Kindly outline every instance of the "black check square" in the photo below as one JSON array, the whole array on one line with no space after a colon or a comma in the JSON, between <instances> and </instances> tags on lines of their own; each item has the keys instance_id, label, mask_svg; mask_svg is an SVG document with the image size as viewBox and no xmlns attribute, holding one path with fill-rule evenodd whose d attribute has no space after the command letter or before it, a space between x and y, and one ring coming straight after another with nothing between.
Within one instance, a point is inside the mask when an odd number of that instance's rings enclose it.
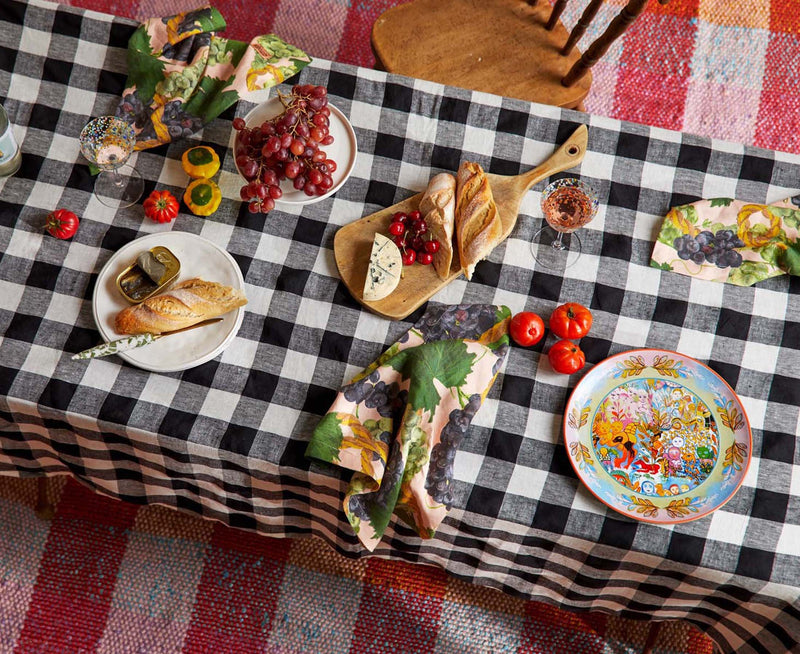
<instances>
[{"instance_id":1,"label":"black check square","mask_svg":"<svg viewBox=\"0 0 800 654\"><path fill-rule=\"evenodd\" d=\"M29 126L45 131L52 132L57 124L60 116L60 109L40 104L37 104L32 107L29 122Z\"/></svg>"},{"instance_id":2,"label":"black check square","mask_svg":"<svg viewBox=\"0 0 800 654\"><path fill-rule=\"evenodd\" d=\"M52 28L53 33L76 38L80 38L82 25L82 20L81 15L74 12L66 11L62 9L58 9L55 13Z\"/></svg>"},{"instance_id":3,"label":"black check square","mask_svg":"<svg viewBox=\"0 0 800 654\"><path fill-rule=\"evenodd\" d=\"M49 57L45 59L42 71L42 82L53 82L65 85L69 84L73 66L62 59L53 59Z\"/></svg>"},{"instance_id":4,"label":"black check square","mask_svg":"<svg viewBox=\"0 0 800 654\"><path fill-rule=\"evenodd\" d=\"M398 136L380 133L376 136L375 145L375 155L400 161L402 161L405 144L405 140Z\"/></svg>"},{"instance_id":5,"label":"black check square","mask_svg":"<svg viewBox=\"0 0 800 654\"><path fill-rule=\"evenodd\" d=\"M512 433L497 429L492 429L486 451L487 456L512 463L516 462L523 440L523 435Z\"/></svg>"},{"instance_id":6,"label":"black check square","mask_svg":"<svg viewBox=\"0 0 800 654\"><path fill-rule=\"evenodd\" d=\"M301 411L317 416L323 416L329 409L333 403L337 394L336 390L311 383L308 386L308 390L305 401Z\"/></svg>"},{"instance_id":7,"label":"black check square","mask_svg":"<svg viewBox=\"0 0 800 654\"><path fill-rule=\"evenodd\" d=\"M319 356L325 358L337 361L344 362L348 361L348 356L353 343L352 337L344 336L335 332L325 331L319 349Z\"/></svg>"},{"instance_id":8,"label":"black check square","mask_svg":"<svg viewBox=\"0 0 800 654\"><path fill-rule=\"evenodd\" d=\"M267 402L271 402L279 382L279 376L268 372L255 369L250 369L247 380L241 392L243 396L252 398Z\"/></svg>"},{"instance_id":9,"label":"black check square","mask_svg":"<svg viewBox=\"0 0 800 654\"><path fill-rule=\"evenodd\" d=\"M479 514L493 516L499 515L504 497L504 492L500 491L475 484L472 489L467 502L466 510Z\"/></svg>"},{"instance_id":10,"label":"black check square","mask_svg":"<svg viewBox=\"0 0 800 654\"><path fill-rule=\"evenodd\" d=\"M518 174L520 170L520 166L518 162L493 156L490 163L487 171L495 174L512 176Z\"/></svg>"},{"instance_id":11,"label":"black check square","mask_svg":"<svg viewBox=\"0 0 800 654\"><path fill-rule=\"evenodd\" d=\"M627 133L620 133L616 149L616 156L645 161L647 157L649 139L643 135Z\"/></svg>"},{"instance_id":12,"label":"black check square","mask_svg":"<svg viewBox=\"0 0 800 654\"><path fill-rule=\"evenodd\" d=\"M104 421L116 424L123 425L128 423L137 405L137 398L123 396L113 393L109 393L106 397L98 413L98 419Z\"/></svg>"},{"instance_id":13,"label":"black check square","mask_svg":"<svg viewBox=\"0 0 800 654\"><path fill-rule=\"evenodd\" d=\"M681 327L684 323L688 310L689 302L660 296L656 300L656 305L654 309L652 319L653 321L675 325Z\"/></svg>"},{"instance_id":14,"label":"black check square","mask_svg":"<svg viewBox=\"0 0 800 654\"><path fill-rule=\"evenodd\" d=\"M633 210L637 210L639 206L640 190L637 186L614 181L612 180L609 187L608 204L614 206Z\"/></svg>"},{"instance_id":15,"label":"black check square","mask_svg":"<svg viewBox=\"0 0 800 654\"><path fill-rule=\"evenodd\" d=\"M184 440L188 440L197 417L195 414L169 407L159 426L159 433L169 434L174 438Z\"/></svg>"},{"instance_id":16,"label":"black check square","mask_svg":"<svg viewBox=\"0 0 800 654\"><path fill-rule=\"evenodd\" d=\"M594 293L590 305L591 309L602 311L615 315L621 315L625 294L624 290L616 287L595 283Z\"/></svg>"},{"instance_id":17,"label":"black check square","mask_svg":"<svg viewBox=\"0 0 800 654\"><path fill-rule=\"evenodd\" d=\"M522 377L506 373L503 380L503 385L501 391L500 400L516 406L528 407L533 393L534 385L534 380L529 377Z\"/></svg>"},{"instance_id":18,"label":"black check square","mask_svg":"<svg viewBox=\"0 0 800 654\"><path fill-rule=\"evenodd\" d=\"M43 321L43 317L28 315L23 313L17 312L13 316L5 332L4 337L10 339L26 342L34 342L39 329Z\"/></svg>"},{"instance_id":19,"label":"black check square","mask_svg":"<svg viewBox=\"0 0 800 654\"><path fill-rule=\"evenodd\" d=\"M522 112L501 107L498 113L498 118L496 127L496 131L522 136L526 135L528 124L529 114Z\"/></svg>"},{"instance_id":20,"label":"black check square","mask_svg":"<svg viewBox=\"0 0 800 654\"><path fill-rule=\"evenodd\" d=\"M562 278L556 275L547 273L542 271L537 267L535 270L527 293L529 297L556 302L559 300L561 292Z\"/></svg>"},{"instance_id":21,"label":"black check square","mask_svg":"<svg viewBox=\"0 0 800 654\"><path fill-rule=\"evenodd\" d=\"M775 165L775 159L750 155L744 155L741 168L739 175L740 179L768 184L772 178Z\"/></svg>"},{"instance_id":22,"label":"black check square","mask_svg":"<svg viewBox=\"0 0 800 654\"><path fill-rule=\"evenodd\" d=\"M746 340L750 329L751 315L725 307L720 310L716 330L717 335Z\"/></svg>"},{"instance_id":23,"label":"black check square","mask_svg":"<svg viewBox=\"0 0 800 654\"><path fill-rule=\"evenodd\" d=\"M705 544L705 539L692 535L674 532L671 538L666 558L695 566L699 565L702 560Z\"/></svg>"},{"instance_id":24,"label":"black check square","mask_svg":"<svg viewBox=\"0 0 800 654\"><path fill-rule=\"evenodd\" d=\"M708 365L720 375L731 387L735 389L742 369L737 365L726 362L724 362L713 360L709 360Z\"/></svg>"},{"instance_id":25,"label":"black check square","mask_svg":"<svg viewBox=\"0 0 800 654\"><path fill-rule=\"evenodd\" d=\"M456 171L460 165L461 157L461 151L453 148L434 144L431 155L431 167L435 169L437 168L445 170Z\"/></svg>"},{"instance_id":26,"label":"black check square","mask_svg":"<svg viewBox=\"0 0 800 654\"><path fill-rule=\"evenodd\" d=\"M460 99L446 96L442 98L438 114L439 120L453 122L460 124L467 124L467 122L470 106L470 102Z\"/></svg>"},{"instance_id":27,"label":"black check square","mask_svg":"<svg viewBox=\"0 0 800 654\"><path fill-rule=\"evenodd\" d=\"M70 403L79 385L55 378L51 378L40 395L38 404L63 411L67 411Z\"/></svg>"},{"instance_id":28,"label":"black check square","mask_svg":"<svg viewBox=\"0 0 800 654\"><path fill-rule=\"evenodd\" d=\"M789 495L762 488L756 488L752 506L751 516L779 523L785 522L789 503Z\"/></svg>"},{"instance_id":29,"label":"black check square","mask_svg":"<svg viewBox=\"0 0 800 654\"><path fill-rule=\"evenodd\" d=\"M762 430L762 444L760 458L784 463L793 464L797 445L797 439L794 433L790 433Z\"/></svg>"},{"instance_id":30,"label":"black check square","mask_svg":"<svg viewBox=\"0 0 800 654\"><path fill-rule=\"evenodd\" d=\"M353 99L355 96L357 80L356 76L335 70L331 70L326 86L328 91L328 94L349 99Z\"/></svg>"},{"instance_id":31,"label":"black check square","mask_svg":"<svg viewBox=\"0 0 800 654\"><path fill-rule=\"evenodd\" d=\"M307 285L310 271L306 270L299 270L288 266L284 266L275 284L275 290L282 291L302 296Z\"/></svg>"},{"instance_id":32,"label":"black check square","mask_svg":"<svg viewBox=\"0 0 800 654\"><path fill-rule=\"evenodd\" d=\"M108 40L110 44L126 44L137 29L136 25L125 24L115 20L111 23Z\"/></svg>"},{"instance_id":33,"label":"black check square","mask_svg":"<svg viewBox=\"0 0 800 654\"><path fill-rule=\"evenodd\" d=\"M569 517L570 511L569 507L562 506L545 502L540 500L537 504L531 527L548 532L560 534L564 533Z\"/></svg>"},{"instance_id":34,"label":"black check square","mask_svg":"<svg viewBox=\"0 0 800 654\"><path fill-rule=\"evenodd\" d=\"M736 574L751 578L761 579L766 581L771 578L775 555L770 552L750 547L742 547L736 569Z\"/></svg>"},{"instance_id":35,"label":"black check square","mask_svg":"<svg viewBox=\"0 0 800 654\"><path fill-rule=\"evenodd\" d=\"M374 204L383 207L390 206L395 203L395 199L396 188L394 185L374 179L371 179L369 183L365 199L366 204Z\"/></svg>"},{"instance_id":36,"label":"black check square","mask_svg":"<svg viewBox=\"0 0 800 654\"><path fill-rule=\"evenodd\" d=\"M292 237L294 241L305 243L315 246L320 246L323 242L326 229L326 223L321 221L314 220L301 216L297 219L297 224Z\"/></svg>"},{"instance_id":37,"label":"black check square","mask_svg":"<svg viewBox=\"0 0 800 654\"><path fill-rule=\"evenodd\" d=\"M709 148L686 143L682 143L680 147L678 158L677 167L704 172L708 170L711 157L711 151Z\"/></svg>"},{"instance_id":38,"label":"black check square","mask_svg":"<svg viewBox=\"0 0 800 654\"><path fill-rule=\"evenodd\" d=\"M56 265L41 261L34 261L30 268L26 283L29 286L53 291L56 287L61 267Z\"/></svg>"},{"instance_id":39,"label":"black check square","mask_svg":"<svg viewBox=\"0 0 800 654\"><path fill-rule=\"evenodd\" d=\"M598 540L599 543L627 550L632 549L636 535L638 526L636 522L619 520L608 516L604 521Z\"/></svg>"},{"instance_id":40,"label":"black check square","mask_svg":"<svg viewBox=\"0 0 800 654\"><path fill-rule=\"evenodd\" d=\"M247 456L258 433L258 430L253 428L234 424L228 424L219 444L220 450L232 452Z\"/></svg>"},{"instance_id":41,"label":"black check square","mask_svg":"<svg viewBox=\"0 0 800 654\"><path fill-rule=\"evenodd\" d=\"M389 82L385 84L384 90L383 107L387 109L393 109L405 113L410 113L413 100L413 89L404 85Z\"/></svg>"}]
</instances>

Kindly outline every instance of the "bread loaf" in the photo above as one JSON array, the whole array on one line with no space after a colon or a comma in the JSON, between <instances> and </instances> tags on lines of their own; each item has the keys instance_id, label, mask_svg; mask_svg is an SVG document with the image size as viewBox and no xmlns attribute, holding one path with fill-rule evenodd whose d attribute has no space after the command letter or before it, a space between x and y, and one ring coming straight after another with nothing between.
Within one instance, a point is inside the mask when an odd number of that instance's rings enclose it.
<instances>
[{"instance_id":1,"label":"bread loaf","mask_svg":"<svg viewBox=\"0 0 800 654\"><path fill-rule=\"evenodd\" d=\"M433 256L433 265L440 278L447 279L449 275L453 256L453 238L455 215L456 178L452 175L447 173L440 173L431 178L420 202L419 209L427 224L431 237L439 241L440 247Z\"/></svg>"},{"instance_id":2,"label":"bread loaf","mask_svg":"<svg viewBox=\"0 0 800 654\"><path fill-rule=\"evenodd\" d=\"M193 325L204 320L222 315L247 303L244 292L219 283L206 281L199 278L193 278L180 283L167 292L147 299L139 304L125 308L115 318L115 331L124 334L135 334L148 333L158 334L172 331Z\"/></svg>"},{"instance_id":3,"label":"bread loaf","mask_svg":"<svg viewBox=\"0 0 800 654\"><path fill-rule=\"evenodd\" d=\"M458 170L457 179L457 196L455 222L456 235L461 267L467 279L471 279L476 263L485 258L500 241L502 234L502 225L487 177L480 165L472 162L463 162Z\"/></svg>"}]
</instances>

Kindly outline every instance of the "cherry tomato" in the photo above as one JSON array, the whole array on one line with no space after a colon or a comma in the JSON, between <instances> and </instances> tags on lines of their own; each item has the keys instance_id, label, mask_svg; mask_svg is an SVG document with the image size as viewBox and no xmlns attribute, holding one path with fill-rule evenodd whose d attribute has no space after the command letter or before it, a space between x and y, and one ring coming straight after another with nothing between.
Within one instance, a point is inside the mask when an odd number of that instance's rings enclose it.
<instances>
[{"instance_id":1,"label":"cherry tomato","mask_svg":"<svg viewBox=\"0 0 800 654\"><path fill-rule=\"evenodd\" d=\"M65 209L58 209L47 215L46 228L49 234L60 239L70 239L76 232L79 224L79 220L75 214Z\"/></svg>"},{"instance_id":2,"label":"cherry tomato","mask_svg":"<svg viewBox=\"0 0 800 654\"><path fill-rule=\"evenodd\" d=\"M593 320L591 312L585 307L577 303L566 303L556 308L551 316L549 325L552 332L561 339L580 339L588 333L591 327Z\"/></svg>"},{"instance_id":3,"label":"cherry tomato","mask_svg":"<svg viewBox=\"0 0 800 654\"><path fill-rule=\"evenodd\" d=\"M581 349L569 340L561 340L552 345L548 353L549 360L552 367L556 372L566 374L572 374L582 369L586 362L585 355Z\"/></svg>"},{"instance_id":4,"label":"cherry tomato","mask_svg":"<svg viewBox=\"0 0 800 654\"><path fill-rule=\"evenodd\" d=\"M168 191L162 191L154 190L143 203L145 215L156 222L163 223L170 222L179 214L179 204L176 198ZM250 195L252 198L256 189L250 189ZM260 193L256 193L257 196L261 197ZM258 184L259 190L262 185Z\"/></svg>"},{"instance_id":5,"label":"cherry tomato","mask_svg":"<svg viewBox=\"0 0 800 654\"><path fill-rule=\"evenodd\" d=\"M521 346L526 347L534 345L540 341L544 334L545 327L542 318L538 315L532 312L520 312L513 316L509 326L509 332L514 342Z\"/></svg>"}]
</instances>

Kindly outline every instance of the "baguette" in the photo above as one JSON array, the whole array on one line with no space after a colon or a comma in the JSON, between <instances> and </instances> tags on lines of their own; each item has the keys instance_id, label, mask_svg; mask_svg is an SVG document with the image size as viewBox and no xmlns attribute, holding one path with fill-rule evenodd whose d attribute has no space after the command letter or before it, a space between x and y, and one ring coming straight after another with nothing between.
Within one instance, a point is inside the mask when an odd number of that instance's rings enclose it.
<instances>
[{"instance_id":1,"label":"baguette","mask_svg":"<svg viewBox=\"0 0 800 654\"><path fill-rule=\"evenodd\" d=\"M434 268L441 279L448 279L453 257L453 236L455 216L455 203L456 181L455 177L448 173L440 173L431 178L419 204L419 210L423 216L428 226L429 232L433 238L439 241L440 247L433 256L433 264Z\"/></svg>"},{"instance_id":2,"label":"baguette","mask_svg":"<svg viewBox=\"0 0 800 654\"><path fill-rule=\"evenodd\" d=\"M219 283L206 281L199 278L193 278L178 284L166 293L151 297L139 304L125 308L115 318L115 330L121 334L164 333L190 326L207 319L219 316L247 303L244 292Z\"/></svg>"},{"instance_id":3,"label":"baguette","mask_svg":"<svg viewBox=\"0 0 800 654\"><path fill-rule=\"evenodd\" d=\"M457 179L457 198L455 222L456 235L461 267L467 279L471 279L476 263L488 256L501 239L502 233L502 225L487 177L480 165L472 162L463 162L458 170Z\"/></svg>"}]
</instances>

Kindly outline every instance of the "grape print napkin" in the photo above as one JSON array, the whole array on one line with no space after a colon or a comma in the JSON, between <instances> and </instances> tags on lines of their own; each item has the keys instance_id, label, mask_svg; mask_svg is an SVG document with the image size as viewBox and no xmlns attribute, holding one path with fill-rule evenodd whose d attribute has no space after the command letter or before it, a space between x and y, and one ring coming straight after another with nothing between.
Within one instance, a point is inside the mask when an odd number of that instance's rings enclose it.
<instances>
[{"instance_id":1,"label":"grape print napkin","mask_svg":"<svg viewBox=\"0 0 800 654\"><path fill-rule=\"evenodd\" d=\"M800 275L800 244L797 239L800 229L800 195L769 205L752 203L726 198L705 200L672 208L664 220L652 254L651 266L702 279L748 286L765 279L785 274Z\"/></svg>"},{"instance_id":2,"label":"grape print napkin","mask_svg":"<svg viewBox=\"0 0 800 654\"><path fill-rule=\"evenodd\" d=\"M344 512L362 544L371 552L378 545L393 513L410 525L423 538L431 538L453 502L452 486L454 457L459 446L506 358L509 343L507 329L511 314L506 306L484 305L438 306L431 307L415 326L341 390L330 409L314 431L305 455L355 471L344 498Z\"/></svg>"},{"instance_id":3,"label":"grape print napkin","mask_svg":"<svg viewBox=\"0 0 800 654\"><path fill-rule=\"evenodd\" d=\"M164 18L152 18L145 21L130 38L128 46L128 80L115 114L132 124L137 134L136 150L151 148L192 134L241 98L247 98L250 93L276 85L305 67L312 59L305 53L272 34L255 37L249 44L220 37L215 32L225 29L226 24L218 9L208 6Z\"/></svg>"}]
</instances>

